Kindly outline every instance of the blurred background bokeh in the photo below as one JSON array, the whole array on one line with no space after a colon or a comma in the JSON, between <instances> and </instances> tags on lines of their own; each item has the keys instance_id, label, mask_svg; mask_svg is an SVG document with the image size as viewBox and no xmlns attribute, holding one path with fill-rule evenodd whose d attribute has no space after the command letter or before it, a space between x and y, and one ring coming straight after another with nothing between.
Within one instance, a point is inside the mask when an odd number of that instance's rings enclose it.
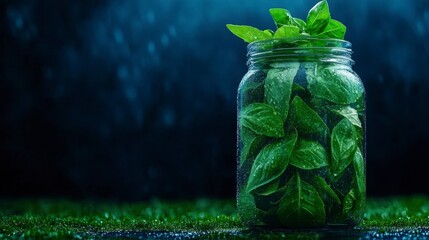
<instances>
[{"instance_id":1,"label":"blurred background bokeh","mask_svg":"<svg viewBox=\"0 0 429 240\"><path fill-rule=\"evenodd\" d=\"M242 1L220 0L128 0L59 1L55 0L1 0L0 5L1 68L0 73L0 197L57 196L77 198L147 199L152 197L167 198L189 198L201 196L233 197L235 192L236 92L240 80L246 71L246 44L229 33L225 27L226 23L247 24L262 28L274 27L267 10L272 7L285 7L298 17L305 18L307 11L318 1L312 0L252 0ZM353 43L355 69L364 81L367 91L367 170L369 195L376 196L423 193L429 194L428 176L429 170L429 20L429 2L425 0L358 0L329 0L332 15L348 26L347 40Z\"/></svg>"}]
</instances>

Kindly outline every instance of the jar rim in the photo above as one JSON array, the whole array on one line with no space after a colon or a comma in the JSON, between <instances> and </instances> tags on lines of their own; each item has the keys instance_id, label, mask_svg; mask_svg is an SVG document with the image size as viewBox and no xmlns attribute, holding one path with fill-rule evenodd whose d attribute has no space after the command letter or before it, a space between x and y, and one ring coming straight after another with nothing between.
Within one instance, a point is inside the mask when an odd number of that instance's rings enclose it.
<instances>
[{"instance_id":1,"label":"jar rim","mask_svg":"<svg viewBox=\"0 0 429 240\"><path fill-rule=\"evenodd\" d=\"M338 47L342 48L351 49L352 47L352 43L346 40L331 38L324 38L314 37L300 36L302 37L288 38L276 38L265 40L256 41L248 44L248 50L261 47L271 44L275 45L273 44L278 44L277 47L286 48L284 47L289 46L292 48L308 48L315 47L312 45L316 44L317 47ZM310 46L301 46L297 44L304 41L308 41L308 43L313 44Z\"/></svg>"},{"instance_id":2,"label":"jar rim","mask_svg":"<svg viewBox=\"0 0 429 240\"><path fill-rule=\"evenodd\" d=\"M351 59L352 51L352 45L349 41L329 38L322 38L302 36L303 37L291 38L281 38L258 41L249 44L247 56L249 66L268 61L272 62L275 61L312 61L335 62L349 65L353 65L354 61Z\"/></svg>"}]
</instances>

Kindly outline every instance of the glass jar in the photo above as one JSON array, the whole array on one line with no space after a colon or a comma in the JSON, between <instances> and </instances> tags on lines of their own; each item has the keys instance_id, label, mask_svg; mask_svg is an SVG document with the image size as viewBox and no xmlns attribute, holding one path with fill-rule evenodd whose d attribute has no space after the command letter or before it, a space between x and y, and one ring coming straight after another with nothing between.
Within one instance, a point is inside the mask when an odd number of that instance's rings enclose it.
<instances>
[{"instance_id":1,"label":"glass jar","mask_svg":"<svg viewBox=\"0 0 429 240\"><path fill-rule=\"evenodd\" d=\"M306 39L278 39L255 42L248 46L248 72L241 81L238 92L238 146L237 201L240 218L248 226L260 226L282 228L320 228L334 226L348 227L357 225L363 219L366 193L365 164L365 93L363 84L358 75L352 70L351 45L348 41L329 39L308 38Z\"/></svg>"}]
</instances>

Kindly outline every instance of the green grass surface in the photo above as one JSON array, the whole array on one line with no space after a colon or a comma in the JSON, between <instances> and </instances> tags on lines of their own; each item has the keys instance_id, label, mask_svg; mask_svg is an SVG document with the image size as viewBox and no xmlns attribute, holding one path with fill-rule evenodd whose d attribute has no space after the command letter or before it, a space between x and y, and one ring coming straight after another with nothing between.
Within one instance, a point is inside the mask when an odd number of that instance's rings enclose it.
<instances>
[{"instance_id":1,"label":"green grass surface","mask_svg":"<svg viewBox=\"0 0 429 240\"><path fill-rule=\"evenodd\" d=\"M176 231L205 232L220 233L215 236L222 236L222 232L229 231L238 231L245 230L240 222L235 209L235 200L222 200L200 199L193 201L160 201L156 200L142 203L118 203L93 201L79 202L63 200L0 200L0 237L55 238L70 237L79 238L87 236L98 236L97 234L103 232L130 232L153 231ZM380 231L388 231L392 229L416 229L429 228L429 198L420 196L406 197L379 199L369 199L364 220L360 227L361 231L368 231L376 229Z\"/></svg>"}]
</instances>

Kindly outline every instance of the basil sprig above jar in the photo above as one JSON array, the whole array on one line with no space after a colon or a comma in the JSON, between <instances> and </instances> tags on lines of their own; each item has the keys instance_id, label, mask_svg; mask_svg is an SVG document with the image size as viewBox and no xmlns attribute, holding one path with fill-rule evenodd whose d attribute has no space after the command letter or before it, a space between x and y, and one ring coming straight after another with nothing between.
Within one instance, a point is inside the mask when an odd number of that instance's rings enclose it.
<instances>
[{"instance_id":1,"label":"basil sprig above jar","mask_svg":"<svg viewBox=\"0 0 429 240\"><path fill-rule=\"evenodd\" d=\"M366 191L365 168L365 93L363 84L358 75L352 70L351 43L343 40L346 32L346 27L338 21L332 19L327 1L321 1L311 9L305 21L291 16L287 10L278 8L269 10L277 27L276 31L268 30L261 30L248 26L227 25L231 32L248 42L248 62L249 70L240 83L238 94L238 188L237 201L240 218L247 226L255 226L285 228L315 228L341 226L348 227L357 225L363 219Z\"/></svg>"}]
</instances>

